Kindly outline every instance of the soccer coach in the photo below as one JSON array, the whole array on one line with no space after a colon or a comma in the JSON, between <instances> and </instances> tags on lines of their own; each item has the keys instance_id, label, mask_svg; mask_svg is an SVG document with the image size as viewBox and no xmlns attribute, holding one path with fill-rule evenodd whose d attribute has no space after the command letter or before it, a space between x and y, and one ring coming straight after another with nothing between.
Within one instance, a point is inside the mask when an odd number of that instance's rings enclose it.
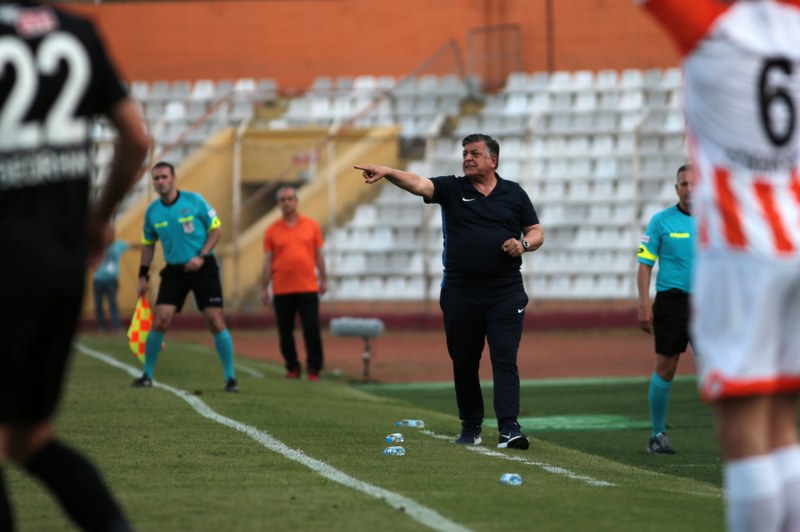
<instances>
[{"instance_id":1,"label":"soccer coach","mask_svg":"<svg viewBox=\"0 0 800 532\"><path fill-rule=\"evenodd\" d=\"M425 203L436 203L441 206L444 236L444 273L439 303L443 314L448 351L453 363L455 389L462 429L456 444L480 445L484 408L479 378L479 364L485 341L488 341L494 381L494 407L500 432L498 448L528 449L529 442L518 423L520 391L517 355L523 327L524 311L528 301L520 271L523 253L537 250L544 242L544 234L531 200L519 184L502 179L497 172L499 161L499 143L487 134L473 134L462 139L463 177L449 176L424 178L412 173L377 165L354 166L362 172L366 183L372 184L384 177L395 185L424 199Z\"/></svg>"}]
</instances>

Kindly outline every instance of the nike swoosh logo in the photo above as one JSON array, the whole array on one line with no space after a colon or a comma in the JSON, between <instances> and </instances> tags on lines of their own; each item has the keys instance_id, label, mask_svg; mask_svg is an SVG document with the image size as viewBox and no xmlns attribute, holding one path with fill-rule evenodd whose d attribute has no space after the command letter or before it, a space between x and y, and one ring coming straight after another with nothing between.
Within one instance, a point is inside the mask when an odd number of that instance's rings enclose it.
<instances>
[{"instance_id":1,"label":"nike swoosh logo","mask_svg":"<svg viewBox=\"0 0 800 532\"><path fill-rule=\"evenodd\" d=\"M462 197L462 201L467 202L473 201L477 198L466 198Z\"/></svg>"},{"instance_id":2,"label":"nike swoosh logo","mask_svg":"<svg viewBox=\"0 0 800 532\"><path fill-rule=\"evenodd\" d=\"M523 308L517 309L518 314L523 312L524 310L524 306Z\"/></svg>"}]
</instances>

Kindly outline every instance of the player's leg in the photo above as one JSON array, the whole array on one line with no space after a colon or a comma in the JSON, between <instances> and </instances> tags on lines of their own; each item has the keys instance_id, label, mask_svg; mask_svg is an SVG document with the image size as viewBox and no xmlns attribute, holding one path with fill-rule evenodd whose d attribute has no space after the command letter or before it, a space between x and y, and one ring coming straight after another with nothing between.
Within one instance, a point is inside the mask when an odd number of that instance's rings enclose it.
<instances>
[{"instance_id":1,"label":"player's leg","mask_svg":"<svg viewBox=\"0 0 800 532\"><path fill-rule=\"evenodd\" d=\"M8 455L13 461L39 480L49 489L58 500L62 508L73 521L85 530L103 530L124 531L129 529L121 510L96 468L82 454L59 441L54 436L52 426L49 420L35 425L23 428L12 428L9 433Z\"/></svg>"},{"instance_id":2,"label":"player's leg","mask_svg":"<svg viewBox=\"0 0 800 532\"><path fill-rule=\"evenodd\" d=\"M273 304L279 336L279 342L280 350L285 362L285 367L287 371L287 378L300 378L300 366L295 342L294 333L296 309L296 294L284 294L273 296Z\"/></svg>"},{"instance_id":3,"label":"player's leg","mask_svg":"<svg viewBox=\"0 0 800 532\"><path fill-rule=\"evenodd\" d=\"M13 525L14 521L13 514L7 488L5 482L3 467L5 463L8 431L7 427L0 424L0 530L4 530L13 531Z\"/></svg>"},{"instance_id":4,"label":"player's leg","mask_svg":"<svg viewBox=\"0 0 800 532\"><path fill-rule=\"evenodd\" d=\"M771 454L770 428L772 400L766 396L754 396L720 400L715 406L719 444L725 461L723 481L726 494L726 514L728 530L732 532L771 531L780 530L785 510L782 497L780 473Z\"/></svg>"},{"instance_id":5,"label":"player's leg","mask_svg":"<svg viewBox=\"0 0 800 532\"><path fill-rule=\"evenodd\" d=\"M772 419L772 456L779 474L784 508L786 513L783 524L783 530L800 530L800 445L798 441L796 422L798 399L798 395L794 393L779 395L773 398Z\"/></svg>"},{"instance_id":6,"label":"player's leg","mask_svg":"<svg viewBox=\"0 0 800 532\"><path fill-rule=\"evenodd\" d=\"M306 293L302 294L298 294L298 311L302 328L304 340L307 352L307 369L309 378L313 378L318 375L323 366L323 349L321 337L319 311L319 297L317 293Z\"/></svg>"},{"instance_id":7,"label":"player's leg","mask_svg":"<svg viewBox=\"0 0 800 532\"><path fill-rule=\"evenodd\" d=\"M117 525L119 530L128 530L123 515L95 468L79 453L65 446L54 437L50 421L59 399L82 301L82 287L79 280L74 287L80 292L60 295L51 291L39 294L6 294L6 305L0 306L0 334L4 339L4 348L0 356L0 425L4 444L0 442L0 462L4 455L40 480L54 494L67 514L83 528L95 530L108 530ZM17 310L24 305L28 310L23 316L18 315Z\"/></svg>"}]
</instances>

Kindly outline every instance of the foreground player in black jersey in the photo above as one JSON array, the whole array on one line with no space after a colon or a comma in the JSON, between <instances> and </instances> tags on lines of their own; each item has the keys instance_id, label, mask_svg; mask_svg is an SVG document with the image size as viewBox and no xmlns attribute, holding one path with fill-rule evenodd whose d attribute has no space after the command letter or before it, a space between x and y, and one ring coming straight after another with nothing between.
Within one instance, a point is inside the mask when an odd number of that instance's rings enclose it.
<instances>
[{"instance_id":1,"label":"foreground player in black jersey","mask_svg":"<svg viewBox=\"0 0 800 532\"><path fill-rule=\"evenodd\" d=\"M81 454L60 442L54 435L52 419L60 395L66 367L81 308L87 263L98 260L111 235L109 222L113 212L137 177L148 143L140 112L125 92L91 23L44 5L28 2L0 4L0 225L0 292L3 298L0 317L0 466L7 458L47 486L72 520L84 530L129 530L128 522L97 471ZM94 115L106 115L120 135L113 168L95 203L89 204L91 163L88 132ZM13 515L0 468L0 530L13 530Z\"/></svg>"}]
</instances>

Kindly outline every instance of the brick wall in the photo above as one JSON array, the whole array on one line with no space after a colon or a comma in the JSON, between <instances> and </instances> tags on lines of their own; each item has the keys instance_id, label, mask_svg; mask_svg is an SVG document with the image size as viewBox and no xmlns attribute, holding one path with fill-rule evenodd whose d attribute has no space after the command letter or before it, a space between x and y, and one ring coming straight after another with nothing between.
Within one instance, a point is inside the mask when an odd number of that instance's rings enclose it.
<instances>
[{"instance_id":1,"label":"brick wall","mask_svg":"<svg viewBox=\"0 0 800 532\"><path fill-rule=\"evenodd\" d=\"M304 90L317 75L405 75L452 39L465 51L469 30L491 25L518 24L521 37L520 55L522 68L528 71L547 70L550 64L556 70L665 67L677 64L677 53L656 25L630 0L552 0L552 36L548 38L546 0L331 0L217 1L88 4L67 4L63 7L86 14L97 22L126 78L140 80L257 77L275 77L282 90Z\"/></svg>"}]
</instances>

